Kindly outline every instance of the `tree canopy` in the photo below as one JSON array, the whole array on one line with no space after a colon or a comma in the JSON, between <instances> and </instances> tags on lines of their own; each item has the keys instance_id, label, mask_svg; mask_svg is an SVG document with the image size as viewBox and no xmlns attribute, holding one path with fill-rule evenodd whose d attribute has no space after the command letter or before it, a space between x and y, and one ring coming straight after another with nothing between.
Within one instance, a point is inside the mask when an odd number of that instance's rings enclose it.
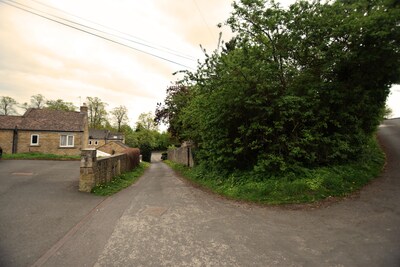
<instances>
[{"instance_id":1,"label":"tree canopy","mask_svg":"<svg viewBox=\"0 0 400 267\"><path fill-rule=\"evenodd\" d=\"M400 3L394 0L359 0L355 1L339 0L329 3L298 1L286 10L273 1L253 0L234 1L234 11L226 22L236 34L235 38L225 44L221 52L213 52L194 73L188 72L183 82L188 90L170 90L163 106L159 104L157 112L169 120L171 132L195 142L198 148L196 160L213 168L229 170L242 169L252 169L263 172L283 171L294 166L312 167L343 162L353 159L362 151L375 131L385 110L385 102L391 85L400 82Z\"/></svg>"},{"instance_id":2,"label":"tree canopy","mask_svg":"<svg viewBox=\"0 0 400 267\"><path fill-rule=\"evenodd\" d=\"M108 113L106 109L107 103L103 102L100 98L96 97L87 97L88 112L89 126L91 128L96 128L100 129L105 125L108 123L107 117Z\"/></svg>"},{"instance_id":3,"label":"tree canopy","mask_svg":"<svg viewBox=\"0 0 400 267\"><path fill-rule=\"evenodd\" d=\"M71 102L67 102L61 99L56 99L58 100L47 100L46 103L46 108L53 110L72 111L78 110L77 109L77 107Z\"/></svg>"},{"instance_id":4,"label":"tree canopy","mask_svg":"<svg viewBox=\"0 0 400 267\"><path fill-rule=\"evenodd\" d=\"M118 132L122 131L121 130L121 126L128 123L128 111L126 107L121 105L115 108L111 111L111 115L112 115L115 122L116 123Z\"/></svg>"},{"instance_id":5,"label":"tree canopy","mask_svg":"<svg viewBox=\"0 0 400 267\"><path fill-rule=\"evenodd\" d=\"M0 99L0 114L3 115L11 115L16 114L15 106L17 105L17 101L13 98L8 96L1 96Z\"/></svg>"}]
</instances>

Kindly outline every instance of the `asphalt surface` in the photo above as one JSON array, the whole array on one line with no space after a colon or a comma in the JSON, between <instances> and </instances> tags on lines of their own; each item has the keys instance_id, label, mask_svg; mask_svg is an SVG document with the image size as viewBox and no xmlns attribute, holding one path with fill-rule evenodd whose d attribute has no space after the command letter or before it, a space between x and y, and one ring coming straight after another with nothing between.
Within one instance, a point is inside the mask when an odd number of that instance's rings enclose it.
<instances>
[{"instance_id":1,"label":"asphalt surface","mask_svg":"<svg viewBox=\"0 0 400 267\"><path fill-rule=\"evenodd\" d=\"M85 196L96 208L82 216L80 221L61 238L52 244L47 241L47 250L40 257L36 252L34 261L20 262L42 266L244 266L400 266L400 120L388 120L380 127L379 138L387 153L387 164L383 174L353 197L317 208L309 207L291 210L286 208L257 206L230 201L193 187L176 176L172 170L161 162L154 162L141 179L134 185L100 203L101 200L89 195ZM7 248L11 245L1 239L1 244ZM10 266L25 266L9 261ZM4 226L0 230L3 238ZM18 225L13 231L22 229ZM0 205L6 204L2 199ZM33 244L33 240L25 238Z\"/></svg>"},{"instance_id":2,"label":"asphalt surface","mask_svg":"<svg viewBox=\"0 0 400 267\"><path fill-rule=\"evenodd\" d=\"M56 161L0 160L0 266L28 266L32 264L60 239L97 205L104 199L87 194L78 192L79 170L79 161Z\"/></svg>"}]
</instances>

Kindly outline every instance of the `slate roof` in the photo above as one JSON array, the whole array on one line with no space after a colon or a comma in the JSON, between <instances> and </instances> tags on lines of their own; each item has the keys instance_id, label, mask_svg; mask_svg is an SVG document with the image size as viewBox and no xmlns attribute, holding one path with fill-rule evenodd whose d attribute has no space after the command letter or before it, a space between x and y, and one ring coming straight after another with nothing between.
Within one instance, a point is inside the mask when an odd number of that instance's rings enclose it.
<instances>
[{"instance_id":1,"label":"slate roof","mask_svg":"<svg viewBox=\"0 0 400 267\"><path fill-rule=\"evenodd\" d=\"M93 129L89 129L89 139L100 139L102 140L106 139L109 131L107 130Z\"/></svg>"},{"instance_id":2,"label":"slate roof","mask_svg":"<svg viewBox=\"0 0 400 267\"><path fill-rule=\"evenodd\" d=\"M111 140L123 140L124 138L124 134L122 133L117 133L111 132L108 130L93 129L89 129L89 139Z\"/></svg>"},{"instance_id":3,"label":"slate roof","mask_svg":"<svg viewBox=\"0 0 400 267\"><path fill-rule=\"evenodd\" d=\"M4 115L0 115L0 129L14 129L15 127L16 126L20 124L22 120L22 117L20 116L14 116Z\"/></svg>"},{"instance_id":4,"label":"slate roof","mask_svg":"<svg viewBox=\"0 0 400 267\"><path fill-rule=\"evenodd\" d=\"M84 114L78 112L72 111L64 111L44 109L28 109L23 116L0 116L0 129L13 129L17 126L19 130L53 131L68 132L79 132L84 131L84 127L83 122Z\"/></svg>"}]
</instances>

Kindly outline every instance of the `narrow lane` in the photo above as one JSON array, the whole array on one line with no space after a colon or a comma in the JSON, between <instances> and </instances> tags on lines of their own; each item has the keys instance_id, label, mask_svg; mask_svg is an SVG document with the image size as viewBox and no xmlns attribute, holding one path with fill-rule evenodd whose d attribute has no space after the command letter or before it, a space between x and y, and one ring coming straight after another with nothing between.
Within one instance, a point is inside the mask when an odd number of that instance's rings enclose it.
<instances>
[{"instance_id":1,"label":"narrow lane","mask_svg":"<svg viewBox=\"0 0 400 267\"><path fill-rule=\"evenodd\" d=\"M400 266L400 172L399 155L400 125L398 120L385 121L379 133L382 142L388 151L388 163L382 176L362 190L356 197L344 200L327 207L315 209L292 210L243 204L223 199L195 188L178 178L171 169L161 162L155 162L136 185L116 195L110 205L99 212L78 236L61 249L54 257L47 262L48 266L67 266L72 263L76 265L99 266ZM109 212L116 201L125 205L116 217ZM106 218L108 213L114 219L103 226L101 218ZM86 250L88 256L77 257L78 252Z\"/></svg>"}]
</instances>

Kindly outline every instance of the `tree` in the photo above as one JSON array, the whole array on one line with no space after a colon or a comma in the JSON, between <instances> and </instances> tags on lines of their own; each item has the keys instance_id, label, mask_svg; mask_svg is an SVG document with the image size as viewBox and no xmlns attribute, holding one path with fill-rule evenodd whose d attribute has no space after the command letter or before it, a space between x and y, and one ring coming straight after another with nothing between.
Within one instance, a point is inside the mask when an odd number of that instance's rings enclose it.
<instances>
[{"instance_id":1,"label":"tree","mask_svg":"<svg viewBox=\"0 0 400 267\"><path fill-rule=\"evenodd\" d=\"M155 122L152 112L147 112L149 113L142 113L140 114L136 123L136 129L142 129L150 131L157 131L158 129L158 127L156 123Z\"/></svg>"},{"instance_id":2,"label":"tree","mask_svg":"<svg viewBox=\"0 0 400 267\"><path fill-rule=\"evenodd\" d=\"M28 103L26 102L23 103L18 106L25 111L27 111L30 107Z\"/></svg>"},{"instance_id":3,"label":"tree","mask_svg":"<svg viewBox=\"0 0 400 267\"><path fill-rule=\"evenodd\" d=\"M63 99L58 99L56 100L50 100L46 101L47 108L53 110L72 111L78 110L77 109L77 107L72 104L74 103L61 100Z\"/></svg>"},{"instance_id":4,"label":"tree","mask_svg":"<svg viewBox=\"0 0 400 267\"><path fill-rule=\"evenodd\" d=\"M31 98L30 103L31 101L30 107L33 108L38 108L40 109L45 107L46 101L45 97L41 94L39 94L31 96Z\"/></svg>"},{"instance_id":5,"label":"tree","mask_svg":"<svg viewBox=\"0 0 400 267\"><path fill-rule=\"evenodd\" d=\"M88 111L89 127L92 128L102 128L105 123L106 125L107 119L107 112L105 108L106 108L107 104L101 101L101 99L97 97L87 97L88 105Z\"/></svg>"},{"instance_id":6,"label":"tree","mask_svg":"<svg viewBox=\"0 0 400 267\"><path fill-rule=\"evenodd\" d=\"M111 111L112 116L113 116L115 121L117 125L118 132L122 131L121 130L121 125L123 124L127 124L128 122L128 117L127 115L128 111L126 107L121 105L115 108Z\"/></svg>"},{"instance_id":7,"label":"tree","mask_svg":"<svg viewBox=\"0 0 400 267\"><path fill-rule=\"evenodd\" d=\"M183 126L180 117L182 109L189 103L190 97L190 91L188 87L182 84L177 84L167 88L167 96L163 103L157 103L155 114L155 120L157 126L161 123L165 123L169 125L168 131L172 136L177 138L183 141L184 137L179 135L183 133Z\"/></svg>"},{"instance_id":8,"label":"tree","mask_svg":"<svg viewBox=\"0 0 400 267\"><path fill-rule=\"evenodd\" d=\"M206 61L193 73L187 73L185 78L188 85L187 102L175 113L168 108L178 106L181 101L173 97L177 94L169 94L161 111L172 114L178 135L194 141L198 148L196 159L212 168L231 171L252 169L264 173L280 172L297 166L310 167L346 162L360 154L366 146L380 121L390 86L400 80L400 52L399 48L400 34L398 30L400 2L392 0L353 1L341 0L329 3L298 1L285 10L273 1L243 0L233 4L234 10L227 23L236 34L235 39L228 43L221 53L206 54Z\"/></svg>"},{"instance_id":9,"label":"tree","mask_svg":"<svg viewBox=\"0 0 400 267\"><path fill-rule=\"evenodd\" d=\"M16 114L16 111L14 106L17 105L17 101L11 97L7 96L1 96L0 101L0 114L5 115L11 115Z\"/></svg>"}]
</instances>

